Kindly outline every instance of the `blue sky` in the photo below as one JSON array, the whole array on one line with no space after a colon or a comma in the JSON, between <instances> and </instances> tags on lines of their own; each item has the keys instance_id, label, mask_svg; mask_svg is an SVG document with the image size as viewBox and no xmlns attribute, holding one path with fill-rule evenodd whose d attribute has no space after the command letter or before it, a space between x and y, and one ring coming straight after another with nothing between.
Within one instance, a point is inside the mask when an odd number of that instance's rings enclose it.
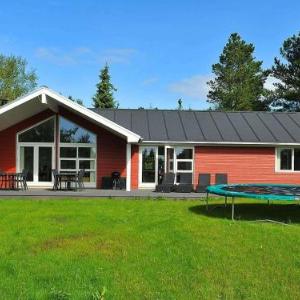
<instances>
[{"instance_id":1,"label":"blue sky","mask_svg":"<svg viewBox=\"0 0 300 300\"><path fill-rule=\"evenodd\" d=\"M216 62L231 32L238 32L247 41L255 44L256 48L255 56L264 62L264 67L270 67L284 39L300 30L299 16L300 1L208 1L171 1L167 0L137 1L99 1L93 0L77 1L60 0L24 1L2 1L0 11L0 53L20 55L27 59L30 67L36 69L39 77L39 85L46 85L64 94L83 99L86 106L91 106L91 99L94 94L99 72L107 60L111 68L112 83L119 89L114 95L122 108L141 107L176 108L177 99L181 97L185 108L203 109L207 107L206 98L207 88L205 83L211 76L211 65Z\"/></svg>"}]
</instances>

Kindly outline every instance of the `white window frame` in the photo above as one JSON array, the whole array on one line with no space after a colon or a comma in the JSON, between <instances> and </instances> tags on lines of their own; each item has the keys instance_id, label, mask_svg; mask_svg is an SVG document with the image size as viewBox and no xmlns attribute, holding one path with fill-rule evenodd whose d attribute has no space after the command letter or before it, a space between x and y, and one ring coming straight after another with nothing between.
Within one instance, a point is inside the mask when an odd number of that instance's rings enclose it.
<instances>
[{"instance_id":1,"label":"white window frame","mask_svg":"<svg viewBox=\"0 0 300 300\"><path fill-rule=\"evenodd\" d=\"M39 182L38 179L38 167L39 148L42 147L51 147L52 149L52 168L54 168L55 164L55 156L56 150L55 139L57 131L56 117L55 115L50 117L36 123L31 126L24 129L20 131L16 134L16 168L17 172L21 172L22 171L20 167L20 148L23 147L33 147L34 162L33 169L33 181L28 182L29 186L52 186L53 184L53 177L51 182ZM19 142L19 135L50 120L50 119L54 119L54 141L52 142Z\"/></svg>"},{"instance_id":2,"label":"white window frame","mask_svg":"<svg viewBox=\"0 0 300 300\"><path fill-rule=\"evenodd\" d=\"M95 169L85 169L86 172L94 172L95 174L95 182L84 182L85 187L88 187L95 188L97 184L97 141L98 137L96 133L92 132L84 127L72 121L71 121L63 116L59 116L58 119L58 154L57 169L62 172L77 172L80 170L79 165L79 161L84 160L95 161ZM60 140L60 119L63 118L72 123L84 129L94 135L95 135L96 139L96 143L61 143ZM96 154L95 158L80 158L78 148L85 148L83 147L90 148L95 148L95 152ZM76 157L72 158L65 158L60 156L60 148L63 147L76 148ZM61 160L75 160L76 162L76 169L65 169L61 168Z\"/></svg>"},{"instance_id":3,"label":"white window frame","mask_svg":"<svg viewBox=\"0 0 300 300\"><path fill-rule=\"evenodd\" d=\"M164 146L165 152L164 170L166 173L167 165L167 149L170 148L174 149L174 151L173 166L175 175L178 173L192 173L192 183L194 183L194 167L195 153L195 149L193 146L187 145L140 145L139 148L139 169L138 184L139 188L154 188L158 183L158 147ZM142 180L142 153L144 148L155 148L155 183L143 183ZM191 149L193 158L191 159L177 159L176 152L176 148ZM178 172L177 166L177 162L192 162L192 170L179 170ZM176 182L177 180L176 176L175 176L175 183L178 183Z\"/></svg>"},{"instance_id":4,"label":"white window frame","mask_svg":"<svg viewBox=\"0 0 300 300\"><path fill-rule=\"evenodd\" d=\"M300 149L300 144L299 147L282 147L276 148L275 159L275 171L279 173L300 173L300 170L294 170L294 152L295 148ZM281 163L280 158L280 154L282 150L286 150L284 149L289 149L292 151L291 160L291 170L284 170L280 169L280 165Z\"/></svg>"}]
</instances>

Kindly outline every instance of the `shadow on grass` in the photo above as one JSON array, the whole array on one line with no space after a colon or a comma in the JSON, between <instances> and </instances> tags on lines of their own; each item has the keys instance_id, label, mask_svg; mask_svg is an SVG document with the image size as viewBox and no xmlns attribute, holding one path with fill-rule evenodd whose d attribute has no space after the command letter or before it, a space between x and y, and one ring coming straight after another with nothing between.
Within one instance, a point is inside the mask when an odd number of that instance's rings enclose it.
<instances>
[{"instance_id":1,"label":"shadow on grass","mask_svg":"<svg viewBox=\"0 0 300 300\"><path fill-rule=\"evenodd\" d=\"M264 203L235 203L235 220L257 221L258 220L271 220L279 222L290 223L300 223L300 206L297 204L284 204L274 203L269 205ZM208 210L206 209L206 205L200 205L188 207L190 211L196 214L203 215L210 217L224 219L231 219L231 205L229 202L226 207L222 204L208 204Z\"/></svg>"}]
</instances>

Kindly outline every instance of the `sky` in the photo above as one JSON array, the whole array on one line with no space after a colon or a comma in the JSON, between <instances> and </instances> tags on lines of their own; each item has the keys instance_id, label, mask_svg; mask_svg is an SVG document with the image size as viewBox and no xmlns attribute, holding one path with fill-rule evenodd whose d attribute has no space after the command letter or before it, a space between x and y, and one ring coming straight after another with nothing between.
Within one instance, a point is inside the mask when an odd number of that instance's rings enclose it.
<instances>
[{"instance_id":1,"label":"sky","mask_svg":"<svg viewBox=\"0 0 300 300\"><path fill-rule=\"evenodd\" d=\"M7 1L2 0L0 8L0 53L7 55L20 55L28 60L28 67L36 70L39 78L38 85L45 85L65 95L82 99L86 106L91 107L100 70L106 62L109 63L112 82L117 89L114 96L122 108L176 108L178 99L182 97L184 109L206 109L209 105L206 100L208 89L206 83L212 77L211 66L218 61L219 56L230 34L237 31L246 41L255 44L255 57L264 62L263 66L267 68L271 66L275 56L279 56L279 49L284 39L300 31L300 1L291 0L286 2L266 0L238 1L157 0L145 1L137 0L115 1L79 0Z\"/></svg>"}]
</instances>

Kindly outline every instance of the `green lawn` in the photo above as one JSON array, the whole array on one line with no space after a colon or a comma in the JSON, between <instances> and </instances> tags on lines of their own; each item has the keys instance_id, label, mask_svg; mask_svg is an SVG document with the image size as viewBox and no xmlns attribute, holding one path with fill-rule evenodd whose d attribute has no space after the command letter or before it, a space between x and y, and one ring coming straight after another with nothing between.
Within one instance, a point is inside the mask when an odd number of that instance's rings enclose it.
<instances>
[{"instance_id":1,"label":"green lawn","mask_svg":"<svg viewBox=\"0 0 300 300\"><path fill-rule=\"evenodd\" d=\"M0 299L100 299L100 294L104 290L104 299L300 299L300 206L279 204L269 207L261 202L236 205L236 215L243 220L234 222L230 221L230 208L216 207L207 214L204 203L199 201L145 200L87 199L79 200L64 199L46 200L7 199L0 202ZM289 226L253 221L265 217L289 222Z\"/></svg>"}]
</instances>

